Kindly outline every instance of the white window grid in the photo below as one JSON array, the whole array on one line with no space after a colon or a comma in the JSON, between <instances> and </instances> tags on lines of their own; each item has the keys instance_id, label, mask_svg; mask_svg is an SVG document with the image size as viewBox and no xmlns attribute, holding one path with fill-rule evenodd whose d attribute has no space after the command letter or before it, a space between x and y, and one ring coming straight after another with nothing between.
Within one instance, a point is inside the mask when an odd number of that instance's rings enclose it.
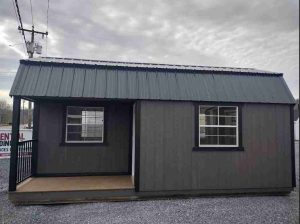
<instances>
[{"instance_id":1,"label":"white window grid","mask_svg":"<svg viewBox=\"0 0 300 224\"><path fill-rule=\"evenodd\" d=\"M217 107L218 111L217 115L202 115L200 114L201 104L199 107L199 112L198 116L199 122L199 147L238 147L239 145L239 122L239 113L238 109L240 109L236 106L226 106L208 105L202 105L202 107L204 106L208 107L207 106ZM236 140L236 144L234 145L224 145L216 144L218 145L206 144L201 144L201 133L200 131L201 127L226 127L224 128L228 127L232 128L235 127L236 129L236 136L235 134ZM201 116L206 117L217 117L218 124L216 125L201 125L200 122L200 118ZM223 107L228 107L235 108L236 110L236 116L222 115L220 115L219 110L220 107L225 108ZM235 117L236 119L236 124L234 125L220 125L220 117L231 117L231 118ZM234 135L221 135L222 137L231 136L229 137L234 137ZM217 136L215 135L205 135L208 136ZM216 135L219 136L221 136L220 135Z\"/></svg>"},{"instance_id":2,"label":"white window grid","mask_svg":"<svg viewBox=\"0 0 300 224\"><path fill-rule=\"evenodd\" d=\"M65 135L65 142L68 143L103 143L104 141L104 107L90 107L72 106L67 106L66 117ZM76 124L68 123L68 118L82 118L82 115L69 115L68 113L68 109L72 107L79 108L87 109L85 110L90 111L91 111L94 109L103 113L102 133L101 140L90 140L74 141L70 141L66 138L68 138L68 130L67 132L68 126L80 126L84 123L78 124Z\"/></svg>"}]
</instances>

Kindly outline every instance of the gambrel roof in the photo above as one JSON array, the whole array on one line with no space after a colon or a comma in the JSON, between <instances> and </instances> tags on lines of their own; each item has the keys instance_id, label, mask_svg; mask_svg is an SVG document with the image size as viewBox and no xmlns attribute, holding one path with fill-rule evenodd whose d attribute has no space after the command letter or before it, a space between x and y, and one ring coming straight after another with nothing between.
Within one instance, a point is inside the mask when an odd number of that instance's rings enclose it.
<instances>
[{"instance_id":1,"label":"gambrel roof","mask_svg":"<svg viewBox=\"0 0 300 224\"><path fill-rule=\"evenodd\" d=\"M30 98L49 98L53 97L72 98L115 99L128 99L193 101L238 102L267 103L281 103L294 104L295 101L283 78L283 74L279 73L247 68L213 67L205 66L178 65L122 62L102 61L59 58L35 58L20 61L20 65L10 93L11 96L20 96Z\"/></svg>"}]
</instances>

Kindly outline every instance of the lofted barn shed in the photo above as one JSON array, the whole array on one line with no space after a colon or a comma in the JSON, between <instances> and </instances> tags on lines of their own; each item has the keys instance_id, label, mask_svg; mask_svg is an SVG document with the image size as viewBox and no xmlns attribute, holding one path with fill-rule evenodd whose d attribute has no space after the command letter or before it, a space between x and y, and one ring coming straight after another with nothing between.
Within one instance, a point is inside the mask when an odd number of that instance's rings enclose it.
<instances>
[{"instance_id":1,"label":"lofted barn shed","mask_svg":"<svg viewBox=\"0 0 300 224\"><path fill-rule=\"evenodd\" d=\"M283 74L253 69L179 65L134 63L56 58L35 58L21 61L10 94L13 98L13 121L9 197L15 203L52 203L96 200L101 199L130 199L156 196L261 193L289 193L295 186L295 170L293 124L293 109L295 101L283 78ZM33 139L25 142L18 141L20 103L21 99L31 100L34 105Z\"/></svg>"}]
</instances>

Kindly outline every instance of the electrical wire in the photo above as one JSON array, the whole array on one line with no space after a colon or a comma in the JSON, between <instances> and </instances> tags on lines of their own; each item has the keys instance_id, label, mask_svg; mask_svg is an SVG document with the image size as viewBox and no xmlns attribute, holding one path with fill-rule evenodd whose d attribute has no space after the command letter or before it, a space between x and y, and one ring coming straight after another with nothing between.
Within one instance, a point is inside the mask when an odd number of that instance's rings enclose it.
<instances>
[{"instance_id":1,"label":"electrical wire","mask_svg":"<svg viewBox=\"0 0 300 224\"><path fill-rule=\"evenodd\" d=\"M18 18L20 23L20 27L23 28L23 25L21 17L19 8L18 3L18 2L19 1L15 0L15 5L17 10Z\"/></svg>"},{"instance_id":2,"label":"electrical wire","mask_svg":"<svg viewBox=\"0 0 300 224\"><path fill-rule=\"evenodd\" d=\"M15 5L18 17L20 24L20 28L23 29L23 25L21 17L19 8L18 3L18 2L19 1L15 0ZM22 33L25 44L26 44L26 39L24 31L21 31ZM26 48L27 50L27 47Z\"/></svg>"},{"instance_id":3,"label":"electrical wire","mask_svg":"<svg viewBox=\"0 0 300 224\"><path fill-rule=\"evenodd\" d=\"M14 10L15 16L17 20L18 26L19 24L18 18L17 14L16 7L13 0L12 1L12 2Z\"/></svg>"},{"instance_id":4,"label":"electrical wire","mask_svg":"<svg viewBox=\"0 0 300 224\"><path fill-rule=\"evenodd\" d=\"M13 8L14 8L14 12L17 22L17 24L21 27L22 25L19 21L18 15L17 14L17 10L15 5L14 0L12 0ZM26 39L25 35L23 32L24 41L22 45L23 47L23 51L24 49L25 54L27 54ZM22 23L21 19L20 20ZM22 38L21 39L22 41Z\"/></svg>"}]
</instances>

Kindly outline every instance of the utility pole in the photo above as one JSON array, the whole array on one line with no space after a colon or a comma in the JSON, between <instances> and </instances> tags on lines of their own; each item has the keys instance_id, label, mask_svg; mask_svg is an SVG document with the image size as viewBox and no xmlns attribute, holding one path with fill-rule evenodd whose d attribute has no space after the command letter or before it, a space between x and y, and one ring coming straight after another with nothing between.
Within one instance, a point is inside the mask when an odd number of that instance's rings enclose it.
<instances>
[{"instance_id":1,"label":"utility pole","mask_svg":"<svg viewBox=\"0 0 300 224\"><path fill-rule=\"evenodd\" d=\"M41 47L40 49L37 44L35 47L34 42L34 35L37 34L41 34L42 36L43 37L48 35L48 32L42 32L34 30L34 26L33 25L31 30L27 29L25 29L19 26L18 29L19 30L23 32L21 33L27 32L31 33L31 41L26 41L27 52L29 56L29 58L33 58L33 55L36 50L36 53L41 54Z\"/></svg>"},{"instance_id":2,"label":"utility pole","mask_svg":"<svg viewBox=\"0 0 300 224\"><path fill-rule=\"evenodd\" d=\"M27 52L29 56L29 58L33 58L34 53L36 50L36 53L41 54L41 46L37 45L35 45L34 40L34 35L37 34L41 34L43 39L44 35L48 36L48 32L42 32L34 30L34 26L33 25L31 30L27 29L23 29L25 28L19 26L18 29L19 30L24 34L24 32L30 32L31 34L31 39L30 43L28 40L25 44L26 44ZM28 128L31 129L32 127L31 122L32 124L32 104L29 100L28 102Z\"/></svg>"}]
</instances>

